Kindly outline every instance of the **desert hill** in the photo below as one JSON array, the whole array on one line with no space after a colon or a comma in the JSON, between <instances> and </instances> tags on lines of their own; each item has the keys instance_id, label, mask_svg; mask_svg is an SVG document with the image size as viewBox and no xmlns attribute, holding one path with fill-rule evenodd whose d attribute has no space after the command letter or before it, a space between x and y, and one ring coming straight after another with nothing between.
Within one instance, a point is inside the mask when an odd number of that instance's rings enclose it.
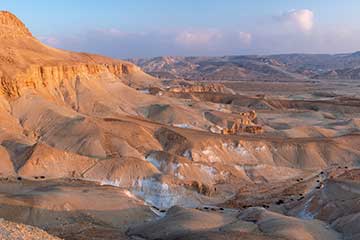
<instances>
[{"instance_id":1,"label":"desert hill","mask_svg":"<svg viewBox=\"0 0 360 240\"><path fill-rule=\"evenodd\" d=\"M0 201L0 216L7 220L39 227L58 237L68 239L158 239L168 235L175 239L185 239L191 235L206 239L219 237L219 231L234 239L243 235L249 239L322 239L337 239L346 235L345 230L356 224L345 211L331 218L326 215L312 215L314 219L306 219L300 210L306 210L307 203L325 197L324 204L312 203L322 209L334 201L322 193L324 186L334 187L332 182L356 170L360 162L360 100L355 97L321 93L291 95L253 94L219 83L184 81L180 79L165 81L149 75L133 63L86 53L77 53L48 47L37 40L19 19L9 12L1 11L0 16ZM296 73L279 61L249 57L225 57L220 59L208 58L161 58L167 64L153 65L156 71L197 80L197 74L207 73L200 78L210 80L236 78L236 73L243 74L243 80L252 75L272 79L304 79L303 75ZM172 71L173 64L181 66L180 70ZM165 231L150 232L155 226ZM323 177L318 177L320 172L327 172ZM169 222L178 227L168 227ZM330 230L325 224L332 224ZM292 198L296 204L290 204Z\"/></svg>"}]
</instances>

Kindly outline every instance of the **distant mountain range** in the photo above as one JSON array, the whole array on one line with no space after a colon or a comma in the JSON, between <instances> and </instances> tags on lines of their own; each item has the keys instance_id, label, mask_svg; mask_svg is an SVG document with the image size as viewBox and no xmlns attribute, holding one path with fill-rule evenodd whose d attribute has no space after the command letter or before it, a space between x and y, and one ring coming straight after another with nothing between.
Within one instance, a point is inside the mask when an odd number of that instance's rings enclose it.
<instances>
[{"instance_id":1,"label":"distant mountain range","mask_svg":"<svg viewBox=\"0 0 360 240\"><path fill-rule=\"evenodd\" d=\"M282 81L293 80L322 79L360 79L360 51L348 54L288 54L261 56L256 55L240 56L206 57L175 57L169 56L144 59L130 59L130 61L140 66L146 72L154 76L167 79L180 78L195 80L214 80L225 81L248 80Z\"/></svg>"}]
</instances>

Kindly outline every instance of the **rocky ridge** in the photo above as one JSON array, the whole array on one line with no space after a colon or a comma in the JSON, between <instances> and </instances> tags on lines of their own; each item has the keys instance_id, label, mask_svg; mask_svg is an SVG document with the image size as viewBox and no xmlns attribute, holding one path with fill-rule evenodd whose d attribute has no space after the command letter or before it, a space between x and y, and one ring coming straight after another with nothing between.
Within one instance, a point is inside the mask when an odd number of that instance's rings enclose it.
<instances>
[{"instance_id":1,"label":"rocky ridge","mask_svg":"<svg viewBox=\"0 0 360 240\"><path fill-rule=\"evenodd\" d=\"M0 34L0 38L13 38L21 36L22 37L32 37L31 33L26 27L16 16L11 13L7 11L1 11L0 14L0 23L2 26L2 30Z\"/></svg>"},{"instance_id":2,"label":"rocky ridge","mask_svg":"<svg viewBox=\"0 0 360 240\"><path fill-rule=\"evenodd\" d=\"M345 54L294 54L268 55L264 56L260 55L233 56L213 57L178 57L174 56L158 57L147 59L130 59L130 61L140 66L148 73L164 79L184 79L198 81L242 81L247 80L270 81L311 81L315 79L334 79L338 80L345 79L349 79L356 80L360 79L359 71L360 59L358 52Z\"/></svg>"}]
</instances>

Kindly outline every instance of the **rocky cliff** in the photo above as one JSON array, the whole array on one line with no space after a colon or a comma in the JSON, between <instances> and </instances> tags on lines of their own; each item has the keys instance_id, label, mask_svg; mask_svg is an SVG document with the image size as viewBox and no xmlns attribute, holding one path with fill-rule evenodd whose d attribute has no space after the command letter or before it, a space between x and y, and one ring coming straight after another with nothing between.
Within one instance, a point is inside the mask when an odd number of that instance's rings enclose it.
<instances>
[{"instance_id":1,"label":"rocky cliff","mask_svg":"<svg viewBox=\"0 0 360 240\"><path fill-rule=\"evenodd\" d=\"M85 64L65 65L45 66L37 65L33 65L24 71L26 72L20 72L13 77L5 76L0 76L0 92L9 97L17 97L21 95L21 91L27 88L30 88L36 90L43 88L55 89L60 87L64 80L74 80L77 76L92 75L97 75L101 73L107 72L111 73L120 78L140 71L135 65L123 63L105 64L83 63Z\"/></svg>"},{"instance_id":2,"label":"rocky cliff","mask_svg":"<svg viewBox=\"0 0 360 240\"><path fill-rule=\"evenodd\" d=\"M90 54L70 52L52 48L45 45L38 41L18 18L9 12L4 11L0 11L0 92L6 96L12 98L20 96L22 91L29 88L37 90L44 88L49 88L50 92L59 87L64 80L73 80L79 76L90 75L95 76L99 74L107 72L112 74L119 78L125 78L132 75L141 74L146 78L155 81L154 79L143 73L140 68L133 64L128 62Z\"/></svg>"}]
</instances>

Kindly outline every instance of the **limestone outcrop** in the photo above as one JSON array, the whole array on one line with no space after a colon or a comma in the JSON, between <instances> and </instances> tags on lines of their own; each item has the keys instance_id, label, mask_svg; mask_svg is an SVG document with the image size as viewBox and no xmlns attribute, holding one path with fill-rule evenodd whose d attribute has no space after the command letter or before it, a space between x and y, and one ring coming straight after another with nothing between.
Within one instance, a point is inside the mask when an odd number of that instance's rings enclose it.
<instances>
[{"instance_id":1,"label":"limestone outcrop","mask_svg":"<svg viewBox=\"0 0 360 240\"><path fill-rule=\"evenodd\" d=\"M217 93L223 93L225 90L225 86L222 84L217 84L211 83L213 84L201 84L186 86L172 87L168 89L169 92L176 93L206 93L210 92Z\"/></svg>"},{"instance_id":2,"label":"limestone outcrop","mask_svg":"<svg viewBox=\"0 0 360 240\"><path fill-rule=\"evenodd\" d=\"M257 117L256 112L252 110L253 111L244 112L240 113L241 118L234 120L236 121L228 121L228 126L222 130L223 135L224 134L231 134L233 135L239 133L246 132L244 133L258 134L263 133L263 127L259 125L256 125L257 121Z\"/></svg>"},{"instance_id":3,"label":"limestone outcrop","mask_svg":"<svg viewBox=\"0 0 360 240\"><path fill-rule=\"evenodd\" d=\"M218 132L225 135L235 135L239 133L245 133L258 134L263 132L263 127L257 124L257 115L255 111L251 110L252 111L242 112L237 114L220 112L205 112L204 117L216 126L211 128L214 132Z\"/></svg>"},{"instance_id":4,"label":"limestone outcrop","mask_svg":"<svg viewBox=\"0 0 360 240\"><path fill-rule=\"evenodd\" d=\"M234 122L230 121L228 123L228 127L223 129L222 129L221 133L225 135L235 135L239 133L245 133L258 134L263 133L263 130L262 126L256 125L247 125L240 122L242 122L242 118Z\"/></svg>"}]
</instances>

